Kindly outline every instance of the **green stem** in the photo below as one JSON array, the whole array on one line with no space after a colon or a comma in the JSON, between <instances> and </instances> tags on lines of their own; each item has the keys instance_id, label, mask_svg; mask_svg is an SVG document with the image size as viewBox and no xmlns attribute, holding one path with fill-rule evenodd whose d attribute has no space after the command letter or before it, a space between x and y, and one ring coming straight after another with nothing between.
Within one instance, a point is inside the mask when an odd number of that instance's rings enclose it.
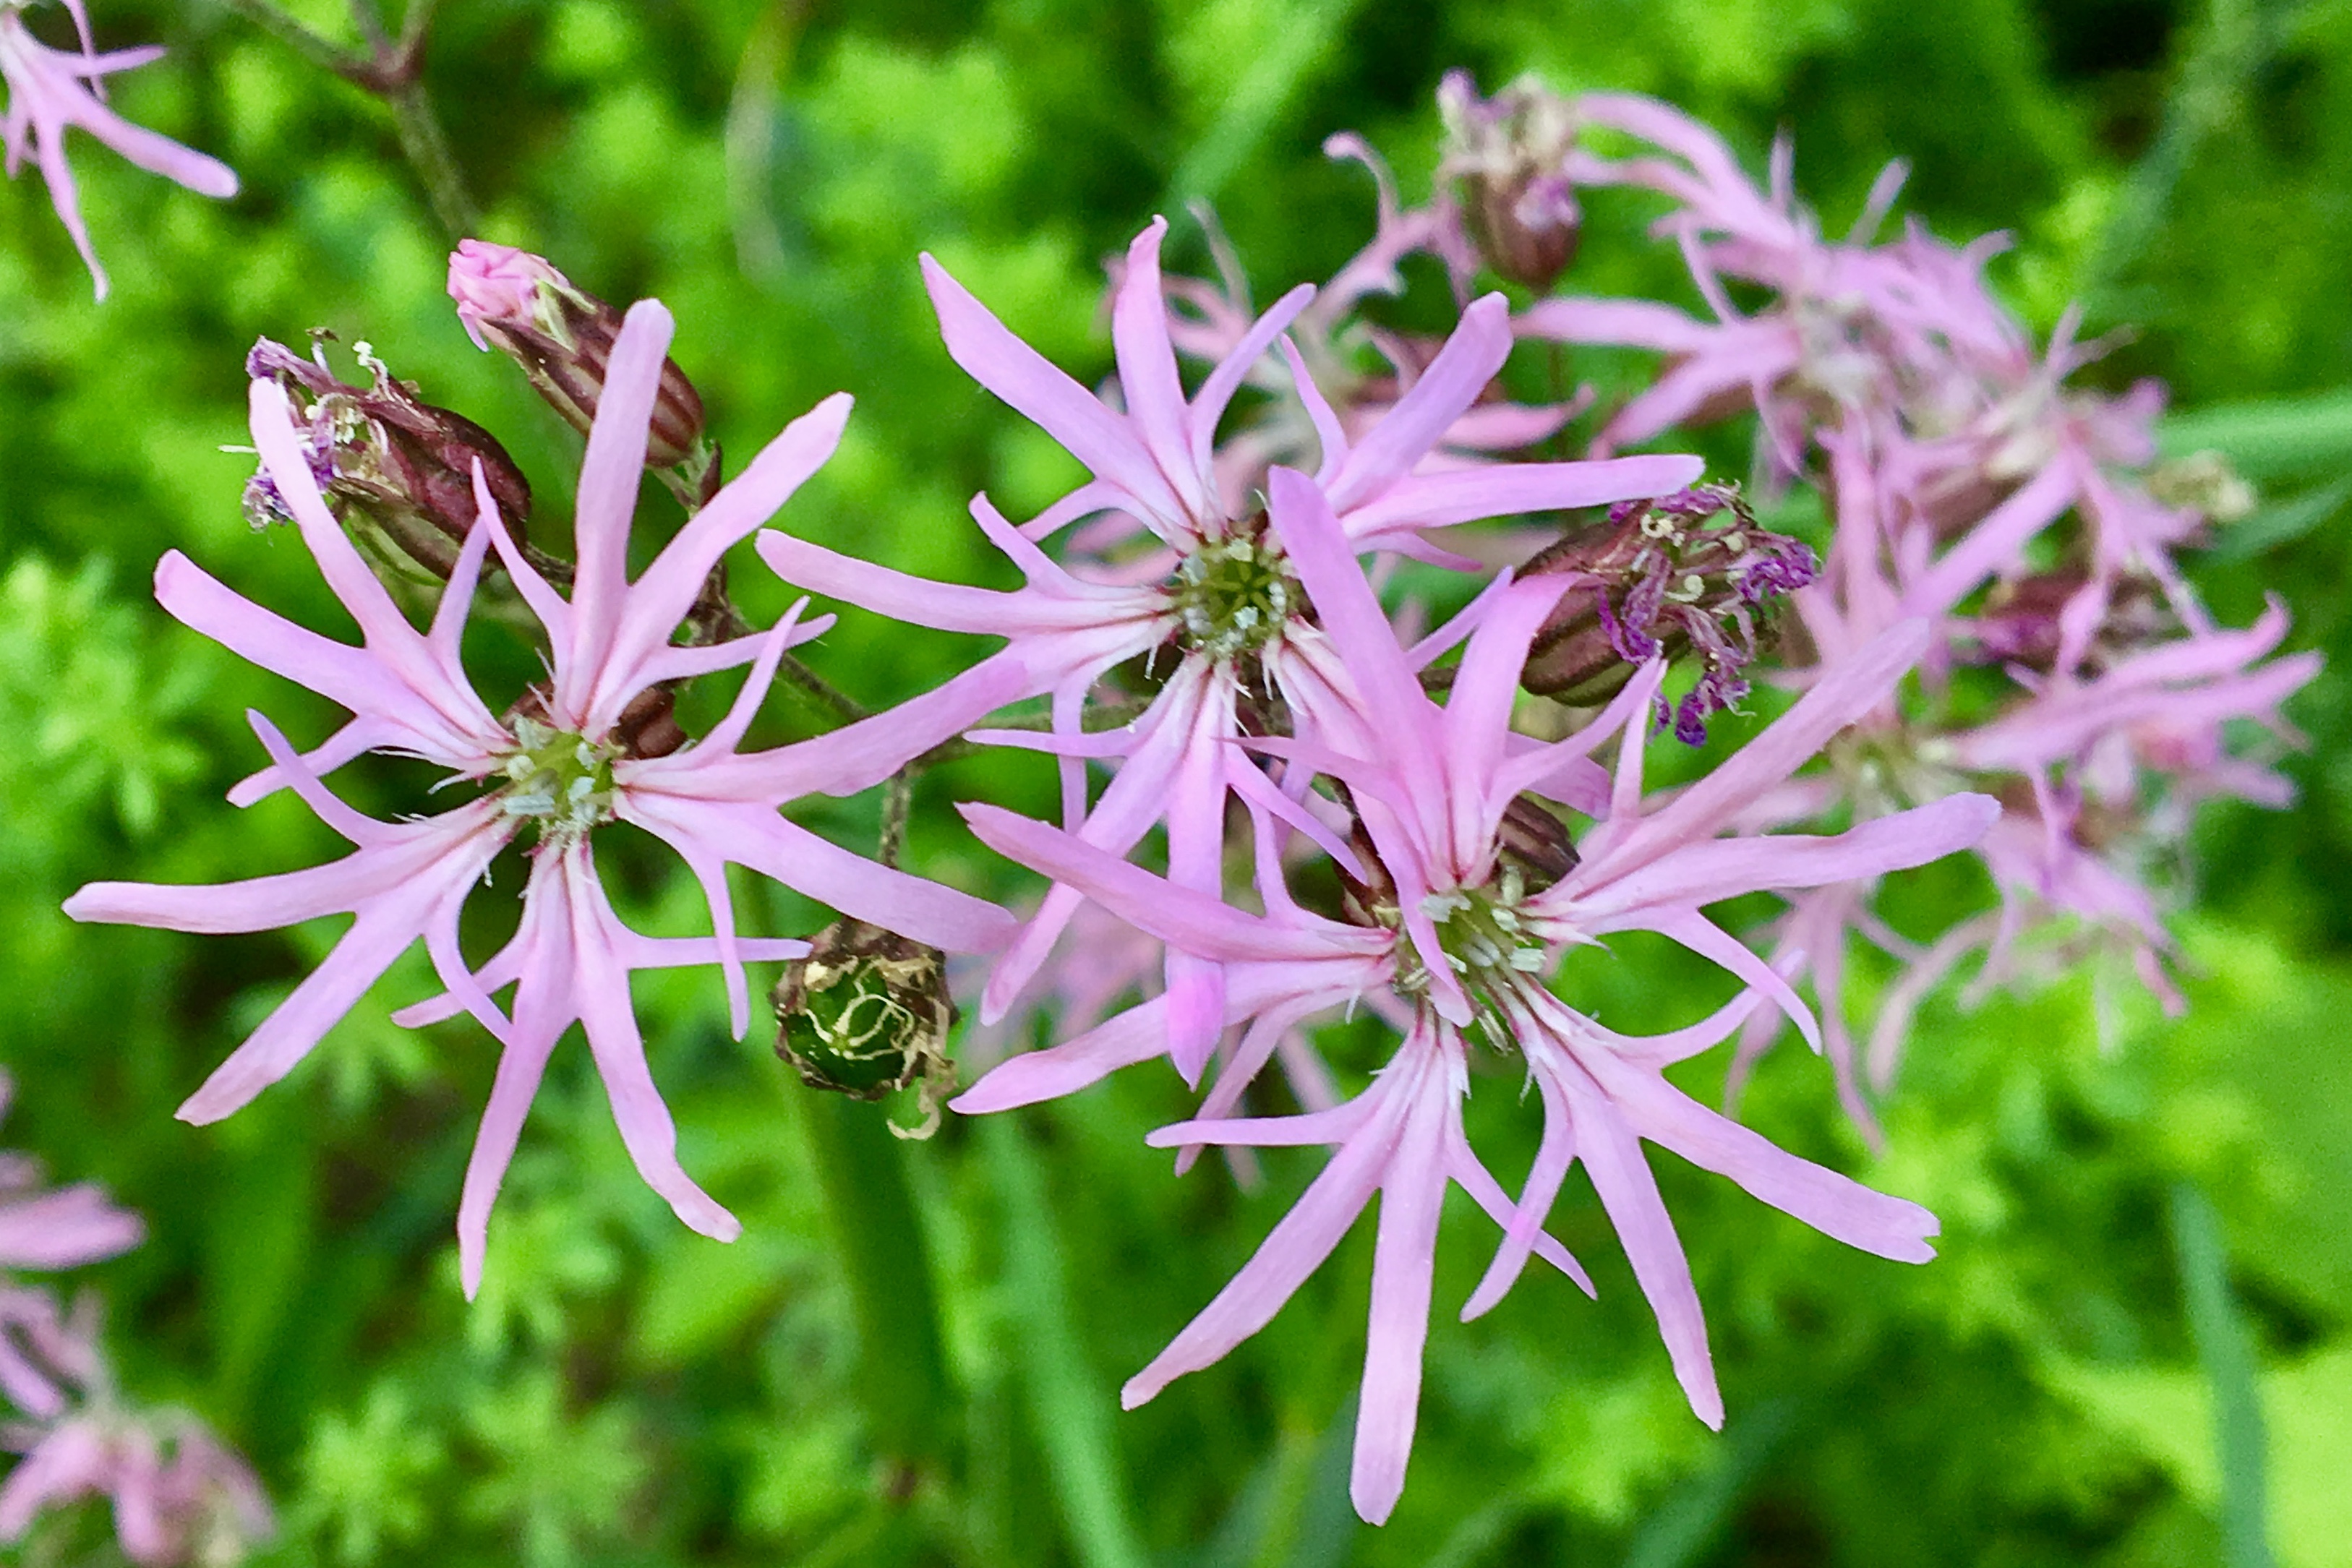
<instances>
[{"instance_id":1,"label":"green stem","mask_svg":"<svg viewBox=\"0 0 2352 1568\"><path fill-rule=\"evenodd\" d=\"M423 183L435 214L453 241L469 236L478 226L478 214L420 79L413 78L382 93L394 116L395 132L404 154Z\"/></svg>"},{"instance_id":2,"label":"green stem","mask_svg":"<svg viewBox=\"0 0 2352 1568\"><path fill-rule=\"evenodd\" d=\"M356 80L365 63L359 57L341 48L267 0L223 0L228 8L280 39L316 66L349 79Z\"/></svg>"},{"instance_id":3,"label":"green stem","mask_svg":"<svg viewBox=\"0 0 2352 1568\"><path fill-rule=\"evenodd\" d=\"M1142 1568L1150 1560L1134 1530L1109 1411L1114 1407L1111 1390L1090 1365L1075 1318L1055 1218L1047 1198L1043 1173L1017 1123L1009 1116L986 1117L980 1136L1003 1211L1006 1284L1019 1322L1021 1381L1028 1396L1034 1427L1073 1552L1081 1568Z\"/></svg>"},{"instance_id":4,"label":"green stem","mask_svg":"<svg viewBox=\"0 0 2352 1568\"><path fill-rule=\"evenodd\" d=\"M785 653L779 662L779 674L802 692L845 723L852 723L871 716L871 711L839 690L793 654Z\"/></svg>"},{"instance_id":5,"label":"green stem","mask_svg":"<svg viewBox=\"0 0 2352 1568\"><path fill-rule=\"evenodd\" d=\"M383 101L392 114L396 139L423 185L437 219L453 238L463 238L475 230L478 214L424 88L421 78L422 52L434 9L433 0L413 0L396 44L387 34L375 6L367 0L353 0L352 16L368 47L364 51L346 49L318 33L268 0L223 0L234 11L275 36L314 64L351 82Z\"/></svg>"},{"instance_id":6,"label":"green stem","mask_svg":"<svg viewBox=\"0 0 2352 1568\"><path fill-rule=\"evenodd\" d=\"M886 867L896 868L903 850L911 806L914 778L917 768L911 763L892 775L886 784L884 813L877 854L878 862Z\"/></svg>"},{"instance_id":7,"label":"green stem","mask_svg":"<svg viewBox=\"0 0 2352 1568\"><path fill-rule=\"evenodd\" d=\"M437 6L437 0L409 0L402 22L400 46L402 53L412 57L421 51L423 42L428 32Z\"/></svg>"},{"instance_id":8,"label":"green stem","mask_svg":"<svg viewBox=\"0 0 2352 1568\"><path fill-rule=\"evenodd\" d=\"M2273 1561L2265 1526L2264 1435L2255 1354L2229 1284L2227 1254L2219 1219L2210 1201L2195 1186L2182 1182L2171 1193L2171 1219L2187 1318L2211 1389L2215 1442L2222 1485L2221 1513L2224 1563L2231 1568L2271 1568Z\"/></svg>"},{"instance_id":9,"label":"green stem","mask_svg":"<svg viewBox=\"0 0 2352 1568\"><path fill-rule=\"evenodd\" d=\"M908 1150L890 1132L882 1107L833 1093L812 1093L799 1097L859 1332L860 1390L877 1451L892 1465L917 1474L941 1462L961 1423L949 1408L949 1384L925 1238L906 1168Z\"/></svg>"}]
</instances>

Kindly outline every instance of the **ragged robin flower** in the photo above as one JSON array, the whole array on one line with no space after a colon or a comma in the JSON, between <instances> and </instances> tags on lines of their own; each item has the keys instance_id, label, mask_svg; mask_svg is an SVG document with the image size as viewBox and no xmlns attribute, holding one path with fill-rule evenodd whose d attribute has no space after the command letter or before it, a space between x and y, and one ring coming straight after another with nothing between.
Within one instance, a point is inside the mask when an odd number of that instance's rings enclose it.
<instances>
[{"instance_id":1,"label":"ragged robin flower","mask_svg":"<svg viewBox=\"0 0 2352 1568\"><path fill-rule=\"evenodd\" d=\"M643 1176L692 1228L728 1240L741 1228L677 1164L675 1129L648 1069L628 989L635 969L715 963L725 972L735 1033L749 1024L745 961L795 956L804 942L739 937L724 868L738 863L911 939L966 951L1001 945L1012 923L997 907L855 855L784 820L777 807L806 794L856 792L1007 699L1021 674L1000 664L847 728L769 751L737 750L787 648L822 631L791 612L771 631L712 645L675 646L669 640L723 552L765 521L834 451L850 404L838 394L789 426L630 580L628 541L672 325L657 301L635 305L616 339L581 474L575 527L578 556L567 600L518 550L478 466L474 474L478 510L428 632L406 622L328 509L282 391L271 379L252 383L252 430L264 466L330 585L363 632L358 648L312 633L236 595L174 551L157 569L158 601L194 630L348 707L351 721L303 757L263 717L252 719L272 765L231 792L239 803L289 787L357 850L335 863L217 886L91 883L67 902L73 917L206 932L259 931L338 912L356 918L330 955L180 1109L183 1119L204 1124L231 1113L295 1066L404 950L421 938L447 994L394 1015L411 1025L468 1012L504 1047L459 1203L460 1274L468 1295L479 1285L488 1212L551 1051L573 1021L582 1024L627 1149ZM708 896L713 936L647 938L621 923L598 879L593 846L602 828L617 821L644 830L678 852ZM551 676L500 715L484 705L457 658L482 560L492 547L548 636ZM418 756L483 792L440 815L385 822L360 814L327 789L320 777L369 749ZM478 967L458 950L458 912L502 847L520 838L531 859L519 930ZM749 677L725 719L693 741L645 717L648 696L675 680L750 664ZM516 994L505 1011L491 998L509 985Z\"/></svg>"},{"instance_id":2,"label":"ragged robin flower","mask_svg":"<svg viewBox=\"0 0 2352 1568\"><path fill-rule=\"evenodd\" d=\"M32 36L22 18L29 0L0 0L0 79L9 95L0 130L7 173L12 179L27 156L39 167L54 206L90 273L96 298L102 301L110 290L108 276L97 258L79 204L77 186L65 155L64 135L68 127L81 129L129 161L204 195L225 200L238 192L237 176L222 162L125 120L107 106L94 89L103 77L152 62L164 53L160 47L145 47L99 54L89 48L89 25L79 0L70 1L83 48L65 52L47 47Z\"/></svg>"}]
</instances>

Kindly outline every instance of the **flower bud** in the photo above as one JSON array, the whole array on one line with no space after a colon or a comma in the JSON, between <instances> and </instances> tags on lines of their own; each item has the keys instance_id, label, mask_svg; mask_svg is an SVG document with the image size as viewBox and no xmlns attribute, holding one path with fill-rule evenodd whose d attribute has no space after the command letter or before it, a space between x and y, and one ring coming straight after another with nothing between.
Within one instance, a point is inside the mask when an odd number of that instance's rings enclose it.
<instances>
[{"instance_id":1,"label":"flower bud","mask_svg":"<svg viewBox=\"0 0 2352 1568\"><path fill-rule=\"evenodd\" d=\"M1566 824L1540 801L1527 793L1513 797L1505 808L1499 826L1499 850L1505 858L1518 868L1524 891L1530 894L1542 893L1569 875L1580 862Z\"/></svg>"},{"instance_id":2,"label":"flower bud","mask_svg":"<svg viewBox=\"0 0 2352 1568\"><path fill-rule=\"evenodd\" d=\"M1578 706L1606 701L1652 656L1696 653L1703 664L1699 682L1676 708L1659 696L1656 719L1691 746L1704 742L1706 716L1734 706L1750 688L1740 673L1759 653L1759 621L1772 599L1811 582L1818 570L1811 549L1798 540L1762 530L1733 486L1705 485L1652 500L1622 502L1610 510L1606 522L1550 546L1528 562L1520 576L1570 572L1586 580L1569 589L1533 643L1521 681L1527 689Z\"/></svg>"},{"instance_id":3,"label":"flower bud","mask_svg":"<svg viewBox=\"0 0 2352 1568\"><path fill-rule=\"evenodd\" d=\"M1971 661L2020 666L2048 674L2056 668L2068 612L2090 585L2090 575L2079 566L1996 582L1969 622L1975 643ZM2106 586L2101 617L2082 653L2096 666L2110 664L2179 635L2181 629L2158 584L2146 576L2126 573Z\"/></svg>"},{"instance_id":4,"label":"flower bud","mask_svg":"<svg viewBox=\"0 0 2352 1568\"><path fill-rule=\"evenodd\" d=\"M923 1121L916 1129L891 1128L901 1136L923 1138L934 1132L955 1071L943 1049L956 1013L947 988L942 952L864 922L845 918L815 936L809 956L790 962L771 998L781 1026L776 1049L806 1085L871 1102L917 1085Z\"/></svg>"},{"instance_id":5,"label":"flower bud","mask_svg":"<svg viewBox=\"0 0 2352 1568\"><path fill-rule=\"evenodd\" d=\"M612 350L624 321L620 310L574 287L545 259L513 247L466 238L451 256L447 286L461 322L478 348L500 350L519 363L540 393L564 419L584 434L593 426ZM698 392L674 361L665 360L648 437L646 466L667 468L709 459L703 444L704 412Z\"/></svg>"},{"instance_id":6,"label":"flower bud","mask_svg":"<svg viewBox=\"0 0 2352 1568\"><path fill-rule=\"evenodd\" d=\"M326 363L320 331L310 360L267 338L258 340L246 361L249 377L274 381L289 395L298 430L314 477L342 521L379 560L415 580L446 580L478 515L471 474L478 460L508 528L520 538L532 504L528 482L498 440L469 419L418 400L415 384L397 381L364 341L354 345L354 354L373 382L365 389L341 382ZM265 470L247 482L244 503L247 518L257 527L289 518L282 497Z\"/></svg>"},{"instance_id":7,"label":"flower bud","mask_svg":"<svg viewBox=\"0 0 2352 1568\"><path fill-rule=\"evenodd\" d=\"M1503 277L1540 291L1548 288L1573 259L1580 235L1580 212L1565 165L1578 130L1568 100L1528 76L1490 99L1480 99L1471 77L1454 70L1440 85L1439 106L1447 134L1437 173L1457 183L1464 216L1473 242L1487 263Z\"/></svg>"}]
</instances>

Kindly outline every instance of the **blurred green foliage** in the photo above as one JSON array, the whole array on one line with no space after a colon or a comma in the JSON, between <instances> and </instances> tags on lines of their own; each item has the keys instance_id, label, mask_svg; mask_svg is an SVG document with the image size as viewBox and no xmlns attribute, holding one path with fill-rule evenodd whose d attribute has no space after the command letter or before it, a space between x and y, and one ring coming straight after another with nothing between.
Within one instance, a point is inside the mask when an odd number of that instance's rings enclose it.
<instances>
[{"instance_id":1,"label":"blurred green foliage","mask_svg":"<svg viewBox=\"0 0 2352 1568\"><path fill-rule=\"evenodd\" d=\"M2266 508L2198 568L2217 610L2241 622L2276 592L2334 664L2299 702L2298 807L2208 814L2186 1019L2168 1023L2107 977L1924 1016L1874 1164L1837 1116L1820 1061L1776 1052L1743 1104L1774 1137L1937 1208L1945 1255L1919 1270L1864 1259L1664 1158L1734 1413L1719 1438L1690 1418L1595 1201L1575 1177L1555 1227L1597 1273L1600 1302L1534 1276L1475 1326L1449 1321L1481 1262L1477 1223L1447 1228L1421 1444L1394 1522L1359 1526L1343 1492L1370 1248L1359 1234L1258 1339L1131 1416L1115 1391L1223 1281L1308 1176L1315 1155L1276 1151L1254 1190L1211 1164L1180 1183L1139 1140L1185 1103L1172 1077L1148 1068L1062 1105L901 1148L869 1107L811 1100L754 1037L732 1042L709 975L647 975L638 997L688 1166L747 1222L732 1249L686 1233L633 1176L582 1052L560 1056L499 1206L481 1301L459 1298L449 1224L492 1050L468 1024L406 1034L383 1017L429 985L413 956L289 1081L216 1128L185 1129L169 1113L331 939L327 930L206 941L65 923L57 902L93 876L212 881L320 859L328 836L288 799L236 812L219 793L260 759L238 710L254 704L307 739L331 716L164 620L140 585L167 547L313 626L342 624L300 549L241 521L244 349L325 325L500 434L526 467L559 537L578 444L501 361L472 351L442 298L443 235L379 106L215 3L98 0L101 43L169 42L170 59L119 79L120 108L237 166L246 193L215 205L77 143L85 202L117 289L100 308L36 183L0 192L0 1047L21 1088L7 1137L146 1213L153 1239L100 1270L127 1385L197 1409L255 1458L283 1510L278 1564L2187 1564L2245 1559L2213 1410L2257 1404L2267 1437L2268 1539L2286 1568L2352 1564L2352 1085L2339 1041L2352 1006L2352 608L2343 510L2352 466L2352 3L2143 0L444 0L425 76L491 237L530 246L608 298L664 298L718 434L740 455L837 387L861 399L842 454L785 514L791 527L910 571L1003 582L962 506L983 485L1017 515L1070 483L1070 460L962 378L939 347L914 263L929 248L1045 352L1089 378L1108 369L1097 265L1154 211L1212 198L1262 295L1328 273L1370 235L1370 182L1316 151L1328 131L1360 129L1425 191L1442 68L1662 93L1722 128L1752 164L1790 127L1801 185L1836 229L1888 157L1913 163L1905 207L1947 235L2014 230L1998 284L2042 329L2080 298L2092 332L2134 325L2090 376L2170 380L2179 446L2225 449L2263 486ZM911 841L919 866L996 896L1025 890L963 838L946 804L969 795L1045 810L1044 771L990 760L926 779ZM853 614L816 651L832 679L875 702L929 685L972 649ZM1685 298L1638 203L1597 197L1573 287ZM1618 1027L1683 1022L1720 993L1701 971L1632 943L1592 980ZM619 853L616 897L646 929L693 930L695 900L654 854ZM2201 1289L2251 1350L2234 1384L2188 1310ZM1532 1150L1501 1076L1471 1106L1496 1146ZM2219 1251L2174 1235L2180 1191L2210 1204ZM738 592L763 623L785 594L747 559ZM354 775L363 806L400 810L404 778ZM1444 294L1423 273L1393 318L1434 320ZM862 842L871 800L810 819ZM819 725L782 694L762 723L780 736ZM782 929L811 930L823 912L773 897ZM1178 261L1206 269L1199 230L1179 224ZM290 7L341 37L341 5Z\"/></svg>"}]
</instances>

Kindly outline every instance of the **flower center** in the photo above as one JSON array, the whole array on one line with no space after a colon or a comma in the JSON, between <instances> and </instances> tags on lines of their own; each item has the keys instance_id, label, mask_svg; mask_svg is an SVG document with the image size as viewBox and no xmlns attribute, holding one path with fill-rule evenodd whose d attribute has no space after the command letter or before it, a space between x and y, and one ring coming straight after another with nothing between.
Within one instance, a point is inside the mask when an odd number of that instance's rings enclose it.
<instances>
[{"instance_id":1,"label":"flower center","mask_svg":"<svg viewBox=\"0 0 2352 1568\"><path fill-rule=\"evenodd\" d=\"M1217 661L1254 653L1269 643L1304 602L1303 594L1285 559L1263 541L1263 534L1254 529L1207 541L1178 565L1170 591L1182 629L1181 635L1190 648Z\"/></svg>"},{"instance_id":2,"label":"flower center","mask_svg":"<svg viewBox=\"0 0 2352 1568\"><path fill-rule=\"evenodd\" d=\"M1502 998L1534 983L1551 962L1545 943L1526 929L1517 909L1528 894L1523 872L1506 859L1495 882L1476 889L1458 889L1425 895L1421 906L1435 925L1440 948L1471 999L1489 1044L1498 1051L1509 1050L1514 1040ZM1415 997L1426 991L1430 980L1408 944L1401 948L1397 990Z\"/></svg>"},{"instance_id":3,"label":"flower center","mask_svg":"<svg viewBox=\"0 0 2352 1568\"><path fill-rule=\"evenodd\" d=\"M500 810L510 818L535 822L541 843L569 844L612 818L614 789L611 768L618 751L524 716L517 716L510 725L516 746L503 758L499 771L509 782L496 793Z\"/></svg>"}]
</instances>

